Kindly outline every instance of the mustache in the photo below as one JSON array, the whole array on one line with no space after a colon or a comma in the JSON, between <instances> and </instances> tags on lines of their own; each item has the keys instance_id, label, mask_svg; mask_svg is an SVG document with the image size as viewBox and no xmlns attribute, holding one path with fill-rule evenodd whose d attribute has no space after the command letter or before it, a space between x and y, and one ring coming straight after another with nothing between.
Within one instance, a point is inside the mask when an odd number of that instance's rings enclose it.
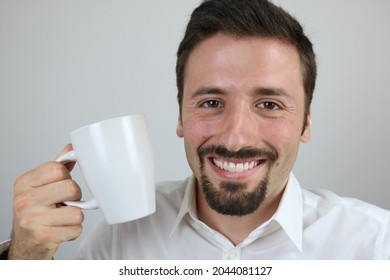
<instances>
[{"instance_id":1,"label":"mustache","mask_svg":"<svg viewBox=\"0 0 390 280\"><path fill-rule=\"evenodd\" d=\"M204 162L205 157L211 154L216 155L221 157L239 159L239 160L248 159L259 157L263 158L264 157L272 163L278 159L278 152L272 149L254 148L243 148L237 151L231 151L223 146L215 145L209 145L207 146L201 146L198 150L198 155L201 161Z\"/></svg>"}]
</instances>

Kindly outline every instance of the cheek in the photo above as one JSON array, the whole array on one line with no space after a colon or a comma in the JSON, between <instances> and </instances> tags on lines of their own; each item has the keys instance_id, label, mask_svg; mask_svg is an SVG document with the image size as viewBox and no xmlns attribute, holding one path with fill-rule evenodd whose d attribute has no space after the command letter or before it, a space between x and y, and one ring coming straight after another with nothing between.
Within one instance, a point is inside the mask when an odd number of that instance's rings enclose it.
<instances>
[{"instance_id":1,"label":"cheek","mask_svg":"<svg viewBox=\"0 0 390 280\"><path fill-rule=\"evenodd\" d=\"M267 144L277 150L278 154L278 159L275 163L272 173L273 183L280 185L284 183L284 179L288 177L289 174L293 168L297 157L299 146L300 132L295 126L289 125L275 124L268 130L267 139Z\"/></svg>"},{"instance_id":2,"label":"cheek","mask_svg":"<svg viewBox=\"0 0 390 280\"><path fill-rule=\"evenodd\" d=\"M200 161L198 155L198 150L210 137L209 131L211 130L210 125L197 119L193 118L188 118L183 121L183 136L185 148L186 157L190 167L194 174L199 178L200 174Z\"/></svg>"},{"instance_id":3,"label":"cheek","mask_svg":"<svg viewBox=\"0 0 390 280\"><path fill-rule=\"evenodd\" d=\"M267 139L267 142L281 153L285 153L291 150L295 150L300 143L301 129L295 123L283 121L284 122L276 121L266 127L269 127L264 131L265 135L264 139Z\"/></svg>"},{"instance_id":4,"label":"cheek","mask_svg":"<svg viewBox=\"0 0 390 280\"><path fill-rule=\"evenodd\" d=\"M184 120L183 121L183 128L184 138L185 142L189 143L193 146L198 147L204 143L211 137L212 133L212 131L216 131L214 127L213 122L209 122L200 120L197 118L188 118Z\"/></svg>"}]
</instances>

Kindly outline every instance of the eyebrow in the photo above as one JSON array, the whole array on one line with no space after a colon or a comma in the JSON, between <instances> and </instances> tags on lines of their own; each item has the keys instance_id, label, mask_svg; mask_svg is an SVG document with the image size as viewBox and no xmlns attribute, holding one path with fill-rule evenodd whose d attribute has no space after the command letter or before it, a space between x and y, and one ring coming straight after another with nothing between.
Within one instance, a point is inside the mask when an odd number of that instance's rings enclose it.
<instances>
[{"instance_id":1,"label":"eyebrow","mask_svg":"<svg viewBox=\"0 0 390 280\"><path fill-rule=\"evenodd\" d=\"M270 96L280 96L288 98L292 98L290 94L285 90L283 88L263 87L259 87L254 90L255 95ZM216 87L202 87L198 89L190 96L193 98L204 95L220 95L224 94L225 91L223 89Z\"/></svg>"},{"instance_id":2,"label":"eyebrow","mask_svg":"<svg viewBox=\"0 0 390 280\"><path fill-rule=\"evenodd\" d=\"M195 98L199 96L208 95L212 95L210 94L217 95L221 95L225 92L220 88L216 87L200 87L202 88L198 88L191 96L191 98Z\"/></svg>"},{"instance_id":3,"label":"eyebrow","mask_svg":"<svg viewBox=\"0 0 390 280\"><path fill-rule=\"evenodd\" d=\"M280 88L260 87L255 89L255 93L258 95L269 96L279 96L288 98L292 98L291 96L285 89L281 88Z\"/></svg>"}]
</instances>

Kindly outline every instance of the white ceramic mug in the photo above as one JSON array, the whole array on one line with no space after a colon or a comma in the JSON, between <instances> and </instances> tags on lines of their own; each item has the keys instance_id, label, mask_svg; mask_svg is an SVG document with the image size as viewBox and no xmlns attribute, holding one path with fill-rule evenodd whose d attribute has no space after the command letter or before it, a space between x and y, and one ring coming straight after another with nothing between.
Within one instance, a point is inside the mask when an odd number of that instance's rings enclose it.
<instances>
[{"instance_id":1,"label":"white ceramic mug","mask_svg":"<svg viewBox=\"0 0 390 280\"><path fill-rule=\"evenodd\" d=\"M155 210L154 158L145 115L132 115L106 120L83 127L71 132L70 137L74 150L59 157L56 161L64 163L73 161L77 161L81 172L94 199L87 201L66 201L65 204L79 207L83 209L89 209L100 208L108 224L115 224L134 220L152 214Z\"/></svg>"}]
</instances>

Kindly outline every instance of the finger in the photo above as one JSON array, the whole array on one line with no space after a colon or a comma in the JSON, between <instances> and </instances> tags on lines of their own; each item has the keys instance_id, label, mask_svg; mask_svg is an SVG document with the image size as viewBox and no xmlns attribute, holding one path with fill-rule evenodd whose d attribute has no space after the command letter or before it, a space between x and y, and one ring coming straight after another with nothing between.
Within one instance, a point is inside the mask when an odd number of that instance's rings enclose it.
<instances>
[{"instance_id":1,"label":"finger","mask_svg":"<svg viewBox=\"0 0 390 280\"><path fill-rule=\"evenodd\" d=\"M39 228L45 228L63 226L72 226L81 224L84 220L84 214L80 208L73 206L66 206L58 208L50 208L38 206L36 207L27 209L30 211L24 211L24 213L16 213L14 221L14 228L19 229L23 232L40 232Z\"/></svg>"},{"instance_id":2,"label":"finger","mask_svg":"<svg viewBox=\"0 0 390 280\"><path fill-rule=\"evenodd\" d=\"M83 229L82 224L78 224L78 225L67 226L53 227L50 228L51 234L54 236L56 236L60 243L77 239L81 234Z\"/></svg>"},{"instance_id":3,"label":"finger","mask_svg":"<svg viewBox=\"0 0 390 280\"><path fill-rule=\"evenodd\" d=\"M68 152L73 150L73 148L72 143L71 145L70 143L66 145L63 149L57 156L55 159L59 158L62 155ZM74 162L69 162L64 164L68 170L68 171L72 171L76 163Z\"/></svg>"},{"instance_id":4,"label":"finger","mask_svg":"<svg viewBox=\"0 0 390 280\"><path fill-rule=\"evenodd\" d=\"M44 213L46 214L41 216L41 221L43 225L50 226L60 227L71 226L76 226L81 224L84 220L84 215L81 209L77 207L71 206L66 206L58 208L54 208Z\"/></svg>"},{"instance_id":5,"label":"finger","mask_svg":"<svg viewBox=\"0 0 390 280\"><path fill-rule=\"evenodd\" d=\"M21 192L26 191L32 188L39 187L52 183L72 178L67 168L63 164L55 162L49 162L41 165L17 178L14 185L14 190L16 194Z\"/></svg>"},{"instance_id":6,"label":"finger","mask_svg":"<svg viewBox=\"0 0 390 280\"><path fill-rule=\"evenodd\" d=\"M49 206L54 206L65 201L78 201L81 199L82 195L81 189L77 183L72 179L67 179L60 182L55 183L45 186L43 190L47 193L41 200L42 204Z\"/></svg>"},{"instance_id":7,"label":"finger","mask_svg":"<svg viewBox=\"0 0 390 280\"><path fill-rule=\"evenodd\" d=\"M72 225L50 226L44 227L46 230L40 232L44 235L41 238L40 243L43 244L49 244L51 243L60 245L62 242L69 241L76 239L81 235L82 231L83 228L81 223L77 223L79 224Z\"/></svg>"},{"instance_id":8,"label":"finger","mask_svg":"<svg viewBox=\"0 0 390 280\"><path fill-rule=\"evenodd\" d=\"M71 145L70 143L66 145L62 150L56 157L56 159L62 155L72 150L73 150L73 148L72 143Z\"/></svg>"},{"instance_id":9,"label":"finger","mask_svg":"<svg viewBox=\"0 0 390 280\"><path fill-rule=\"evenodd\" d=\"M14 208L15 214L22 215L27 211L31 213L43 209L43 211L47 211L48 208L56 208L56 205L65 201L71 200L74 201L80 200L82 195L80 188L74 180L68 179L63 181L46 185L42 187L33 189L17 194L14 199Z\"/></svg>"}]
</instances>

